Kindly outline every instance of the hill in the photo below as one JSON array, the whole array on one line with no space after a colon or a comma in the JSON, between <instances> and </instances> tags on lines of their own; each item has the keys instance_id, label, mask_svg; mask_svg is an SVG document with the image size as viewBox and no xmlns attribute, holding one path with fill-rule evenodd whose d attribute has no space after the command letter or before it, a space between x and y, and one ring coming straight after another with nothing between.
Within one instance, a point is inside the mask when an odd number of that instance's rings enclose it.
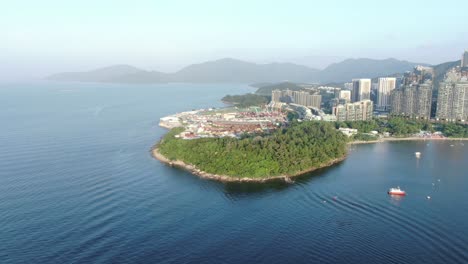
<instances>
[{"instance_id":1,"label":"hill","mask_svg":"<svg viewBox=\"0 0 468 264\"><path fill-rule=\"evenodd\" d=\"M191 168L196 175L214 174L216 179L225 179L239 181L246 177L251 180L262 180L280 177L297 176L313 170L331 165L345 158L347 151L346 143L348 139L330 123L324 122L306 122L302 123L292 123L289 127L276 130L268 135L252 135L242 139L226 137L218 138L206 138L187 140L174 137L184 129L178 128L172 130L158 143L153 151L154 156L163 155L169 164L183 162L186 168Z\"/></svg>"},{"instance_id":2,"label":"hill","mask_svg":"<svg viewBox=\"0 0 468 264\"><path fill-rule=\"evenodd\" d=\"M355 78L372 78L391 75L397 73L402 73L406 71L412 70L414 66L421 65L428 65L393 59L393 58L381 60L362 58L360 59L348 59L341 62L332 64L320 72L318 77L319 83L340 82L348 82Z\"/></svg>"},{"instance_id":3,"label":"hill","mask_svg":"<svg viewBox=\"0 0 468 264\"><path fill-rule=\"evenodd\" d=\"M97 82L134 83L184 82L199 83L275 83L288 81L293 82L316 82L325 83L349 81L354 78L372 78L382 76L386 76L411 70L414 66L420 64L393 59L380 60L368 59L349 59L339 63L335 63L321 71L305 66L289 63L279 63L259 64L226 58L223 59L190 65L174 73L166 73L142 70L128 65L118 65L85 72L72 72L55 74L47 78L51 80L68 81Z\"/></svg>"},{"instance_id":4,"label":"hill","mask_svg":"<svg viewBox=\"0 0 468 264\"><path fill-rule=\"evenodd\" d=\"M116 65L94 70L83 72L67 72L55 74L46 78L50 80L67 81L93 82L119 82L123 80L125 76L145 73L145 71L141 69L128 65Z\"/></svg>"},{"instance_id":5,"label":"hill","mask_svg":"<svg viewBox=\"0 0 468 264\"><path fill-rule=\"evenodd\" d=\"M318 71L304 66L288 63L281 63L259 64L232 59L227 58L188 66L173 74L173 80L181 82L242 82L246 83L255 82L278 82L287 80L302 81L315 81L315 76Z\"/></svg>"},{"instance_id":6,"label":"hill","mask_svg":"<svg viewBox=\"0 0 468 264\"><path fill-rule=\"evenodd\" d=\"M460 65L461 63L461 61L459 59L458 61L448 62L440 64L433 66L434 68L434 89L438 90L439 83L443 80L445 75L449 69L453 68Z\"/></svg>"},{"instance_id":7,"label":"hill","mask_svg":"<svg viewBox=\"0 0 468 264\"><path fill-rule=\"evenodd\" d=\"M211 61L203 63L190 65L174 73L165 73L154 71L147 71L126 65L117 65L85 72L71 72L55 74L46 78L50 80L67 81L96 82L137 83L179 82L202 83L238 83L267 82L271 83L289 80L304 82L307 81L315 81L318 70L312 69L304 66L288 63L281 63L259 64L230 59L220 59L222 60Z\"/></svg>"},{"instance_id":8,"label":"hill","mask_svg":"<svg viewBox=\"0 0 468 264\"><path fill-rule=\"evenodd\" d=\"M263 86L257 89L256 94L266 96L271 96L271 93L272 91L277 89L282 90L290 89L291 90L298 91L302 89L302 87L295 83L289 82L283 82L281 83L272 84L264 86Z\"/></svg>"}]
</instances>

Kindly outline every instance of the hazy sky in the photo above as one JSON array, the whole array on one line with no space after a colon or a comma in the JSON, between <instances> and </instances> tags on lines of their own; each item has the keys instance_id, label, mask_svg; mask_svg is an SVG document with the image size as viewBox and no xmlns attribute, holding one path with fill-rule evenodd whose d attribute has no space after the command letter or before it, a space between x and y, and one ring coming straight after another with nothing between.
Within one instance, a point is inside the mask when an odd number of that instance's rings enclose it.
<instances>
[{"instance_id":1,"label":"hazy sky","mask_svg":"<svg viewBox=\"0 0 468 264\"><path fill-rule=\"evenodd\" d=\"M433 1L405 0L380 1L370 0L337 1L331 0L318 1L304 0L273 1L213 0L184 1L172 0L158 1L78 0L74 1L56 0L15 0L9 1L1 0L0 8L0 77L37 77L59 71L85 70L112 64L129 64L147 69L166 71L174 71L187 64L226 57L231 57L256 62L289 61L322 67L327 63L350 57L386 58L391 57L419 62L437 63L457 59L468 45L468 1L458 0Z\"/></svg>"}]
</instances>

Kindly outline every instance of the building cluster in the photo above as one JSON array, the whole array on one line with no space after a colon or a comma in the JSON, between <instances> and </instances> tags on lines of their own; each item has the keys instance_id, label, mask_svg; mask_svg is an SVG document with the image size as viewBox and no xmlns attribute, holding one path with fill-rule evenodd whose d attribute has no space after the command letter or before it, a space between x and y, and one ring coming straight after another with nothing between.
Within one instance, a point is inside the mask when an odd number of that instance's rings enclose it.
<instances>
[{"instance_id":1,"label":"building cluster","mask_svg":"<svg viewBox=\"0 0 468 264\"><path fill-rule=\"evenodd\" d=\"M320 108L321 104L322 96L316 92L312 90L307 90L295 91L287 89L285 90L272 90L272 102L277 102L292 103L308 107Z\"/></svg>"},{"instance_id":2,"label":"building cluster","mask_svg":"<svg viewBox=\"0 0 468 264\"><path fill-rule=\"evenodd\" d=\"M430 119L431 111L433 82L432 81L434 75L433 70L431 67L416 66L412 72L408 72L404 74L401 87L392 90L390 94L390 109L391 114L413 118Z\"/></svg>"},{"instance_id":3,"label":"building cluster","mask_svg":"<svg viewBox=\"0 0 468 264\"><path fill-rule=\"evenodd\" d=\"M431 119L431 106L435 103L435 119L440 120L454 122L466 122L468 119L468 52L466 51L462 56L461 65L449 70L443 80L439 84L437 98L433 93L433 84L434 72L432 68L428 67L418 66L411 72L406 73L403 77L401 87L392 91L390 99L390 112L394 115L398 115L412 118Z\"/></svg>"},{"instance_id":4,"label":"building cluster","mask_svg":"<svg viewBox=\"0 0 468 264\"><path fill-rule=\"evenodd\" d=\"M435 118L439 120L468 122L468 50L462 56L461 65L450 70L443 81L439 83L434 83L435 72L433 68L424 66L417 66L411 71L406 72L403 76L395 77L384 77L374 79L375 83L369 78L354 79L350 82L344 84L344 88L340 88L325 86L318 86L304 87L302 91L282 90L273 90L272 95L272 100L270 107L283 110L288 109L297 112L306 119L350 121L368 120L372 118L374 110L383 115L389 113L394 116L422 119ZM331 111L333 115L326 115L319 107L323 104L326 110ZM438 93L433 93L434 87L438 84ZM322 95L326 98L326 102L322 103Z\"/></svg>"},{"instance_id":5,"label":"building cluster","mask_svg":"<svg viewBox=\"0 0 468 264\"><path fill-rule=\"evenodd\" d=\"M219 111L211 109L207 110L201 110L185 112L166 117L160 118L160 126L169 128L182 127L186 129L177 136L184 139L204 138L211 137L238 137L246 133L260 133L273 130L281 126L286 120L285 114L281 112L274 112L255 109L255 111L239 111L236 109L223 109Z\"/></svg>"},{"instance_id":6,"label":"building cluster","mask_svg":"<svg viewBox=\"0 0 468 264\"><path fill-rule=\"evenodd\" d=\"M373 114L373 103L370 99L371 90L372 84L371 79L353 79L351 83L344 86L350 88L350 90L343 89L338 92L335 101L334 105L332 109L332 113L336 118L337 121L359 121L368 120L372 118Z\"/></svg>"}]
</instances>

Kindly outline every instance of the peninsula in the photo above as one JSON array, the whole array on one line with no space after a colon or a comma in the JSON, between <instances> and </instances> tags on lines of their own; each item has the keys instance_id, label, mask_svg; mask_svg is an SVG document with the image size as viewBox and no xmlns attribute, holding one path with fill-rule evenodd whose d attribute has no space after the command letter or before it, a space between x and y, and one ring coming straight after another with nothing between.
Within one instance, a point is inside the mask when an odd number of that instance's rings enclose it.
<instances>
[{"instance_id":1,"label":"peninsula","mask_svg":"<svg viewBox=\"0 0 468 264\"><path fill-rule=\"evenodd\" d=\"M279 128L269 133L244 135L240 138L230 137L223 137L184 139L179 136L185 128L174 128L166 134L158 144L152 149L152 153L155 158L170 165L186 169L200 177L223 181L251 181L262 182L274 179L283 179L287 180L291 177L297 176L324 167L332 165L341 161L347 156L347 137L336 130L332 124L321 122L292 122L288 126Z\"/></svg>"}]
</instances>

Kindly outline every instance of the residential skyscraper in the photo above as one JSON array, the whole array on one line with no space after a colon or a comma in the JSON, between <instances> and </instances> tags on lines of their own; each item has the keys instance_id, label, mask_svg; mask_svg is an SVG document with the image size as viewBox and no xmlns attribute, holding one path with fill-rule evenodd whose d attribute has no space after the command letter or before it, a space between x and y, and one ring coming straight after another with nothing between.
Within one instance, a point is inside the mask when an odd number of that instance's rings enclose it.
<instances>
[{"instance_id":1,"label":"residential skyscraper","mask_svg":"<svg viewBox=\"0 0 468 264\"><path fill-rule=\"evenodd\" d=\"M468 120L468 80L466 77L462 77L456 72L449 72L446 77L444 81L440 83L439 88L439 92L437 101L437 105L436 118L439 119L449 121L464 121Z\"/></svg>"},{"instance_id":2,"label":"residential skyscraper","mask_svg":"<svg viewBox=\"0 0 468 264\"><path fill-rule=\"evenodd\" d=\"M405 73L403 78L401 87L390 92L391 96L390 97L391 113L394 115L399 115L412 118L417 118L428 119L430 118L432 98L432 86L433 68L422 66L416 66L412 72Z\"/></svg>"},{"instance_id":3,"label":"residential skyscraper","mask_svg":"<svg viewBox=\"0 0 468 264\"><path fill-rule=\"evenodd\" d=\"M382 111L388 111L390 108L390 93L395 89L396 85L396 78L380 78L378 79L377 100L377 104L376 109Z\"/></svg>"},{"instance_id":4,"label":"residential skyscraper","mask_svg":"<svg viewBox=\"0 0 468 264\"><path fill-rule=\"evenodd\" d=\"M273 90L272 93L272 101L275 102L281 102L280 100L282 96L282 91L278 90Z\"/></svg>"},{"instance_id":5,"label":"residential skyscraper","mask_svg":"<svg viewBox=\"0 0 468 264\"><path fill-rule=\"evenodd\" d=\"M462 56L461 63L461 67L468 67L468 51L465 51Z\"/></svg>"},{"instance_id":6,"label":"residential skyscraper","mask_svg":"<svg viewBox=\"0 0 468 264\"><path fill-rule=\"evenodd\" d=\"M430 119L430 114L432 98L432 84L429 80L427 83L421 84L405 85L400 89L396 89L391 92L391 113L395 115L399 115L414 118Z\"/></svg>"},{"instance_id":7,"label":"residential skyscraper","mask_svg":"<svg viewBox=\"0 0 468 264\"><path fill-rule=\"evenodd\" d=\"M371 79L354 79L352 80L353 86L351 97L351 102L356 102L370 99L371 87Z\"/></svg>"}]
</instances>

